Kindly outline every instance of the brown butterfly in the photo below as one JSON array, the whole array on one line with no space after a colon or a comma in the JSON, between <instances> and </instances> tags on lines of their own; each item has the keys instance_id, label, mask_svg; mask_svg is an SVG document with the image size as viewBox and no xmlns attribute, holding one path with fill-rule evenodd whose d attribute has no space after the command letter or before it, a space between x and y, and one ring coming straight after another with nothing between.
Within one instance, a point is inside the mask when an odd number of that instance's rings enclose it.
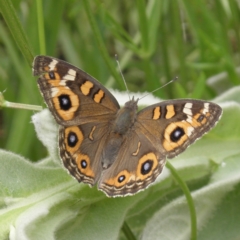
<instances>
[{"instance_id":1,"label":"brown butterfly","mask_svg":"<svg viewBox=\"0 0 240 240\"><path fill-rule=\"evenodd\" d=\"M92 77L83 71L62 60L46 56L36 56L33 63L33 75L39 75L38 84L41 92L49 108L59 125L59 141L60 155L64 165L77 180L92 185L98 184L98 188L110 196L120 196L131 195L146 188L149 184L153 183L163 169L167 158L172 158L182 152L197 139L210 130L218 122L223 110L215 103L199 100L183 99L164 101L147 107L138 112L138 100L129 100L122 109L115 98L105 87Z\"/></svg>"}]
</instances>

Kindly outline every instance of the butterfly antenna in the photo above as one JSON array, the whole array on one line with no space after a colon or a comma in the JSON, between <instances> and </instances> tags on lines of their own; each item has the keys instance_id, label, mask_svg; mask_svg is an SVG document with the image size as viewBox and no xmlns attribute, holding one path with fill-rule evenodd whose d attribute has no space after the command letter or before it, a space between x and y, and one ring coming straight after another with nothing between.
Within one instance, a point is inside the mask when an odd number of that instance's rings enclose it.
<instances>
[{"instance_id":1,"label":"butterfly antenna","mask_svg":"<svg viewBox=\"0 0 240 240\"><path fill-rule=\"evenodd\" d=\"M125 79L121 70L120 64L118 59L118 55L116 53L115 55L115 59L117 63L118 67L120 73L126 88L127 93L129 97L129 99L130 101L130 97L129 90L126 83Z\"/></svg>"},{"instance_id":2,"label":"butterfly antenna","mask_svg":"<svg viewBox=\"0 0 240 240\"><path fill-rule=\"evenodd\" d=\"M140 100L149 95L157 91L162 88L163 88L173 82L177 81L178 79L177 75L176 77L168 82L162 86L156 89L149 93L148 93L142 97L138 99Z\"/></svg>"}]
</instances>

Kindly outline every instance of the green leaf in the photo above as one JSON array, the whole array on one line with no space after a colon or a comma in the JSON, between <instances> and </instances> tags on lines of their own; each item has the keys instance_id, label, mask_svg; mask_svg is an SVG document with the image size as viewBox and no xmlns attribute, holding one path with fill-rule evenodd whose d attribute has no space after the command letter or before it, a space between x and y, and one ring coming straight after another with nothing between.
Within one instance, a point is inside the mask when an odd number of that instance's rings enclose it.
<instances>
[{"instance_id":1,"label":"green leaf","mask_svg":"<svg viewBox=\"0 0 240 240\"><path fill-rule=\"evenodd\" d=\"M233 199L229 199L228 195L232 195L235 185L240 183L240 174L239 176L240 162L239 160L240 154L237 155L226 159L226 165L221 167L213 174L209 183L204 187L192 193L195 203L197 213L199 234L199 239L237 239L240 233L238 229L237 224L231 225L232 222L223 221L228 215L229 219L235 219L234 223L239 221L239 210L228 213L227 209L228 209L231 202L236 204L236 195ZM152 239L162 239L160 240L177 239L182 240L189 239L190 232L189 211L184 197L180 197L165 206L154 214L147 224L143 232L143 240ZM211 229L213 229L208 227L209 220L214 228L218 229L217 233L212 234ZM223 206L222 201L226 202L226 198L229 201L227 206ZM205 229L210 229L206 234ZM220 221L215 217L219 216ZM222 214L227 213L227 215Z\"/></svg>"},{"instance_id":2,"label":"green leaf","mask_svg":"<svg viewBox=\"0 0 240 240\"><path fill-rule=\"evenodd\" d=\"M120 236L122 226L125 221L138 239L140 235L144 239L152 239L156 236L162 239L188 239L190 232L190 222L188 207L185 199L171 174L166 168L156 182L146 190L133 196L122 198L108 198L96 189L83 184L79 184L67 174L66 170L61 167L57 153L57 127L49 111L45 110L33 116L33 120L39 137L48 148L51 157L36 164L30 163L25 159L10 152L0 151L0 162L1 166L0 173L1 200L0 221L0 239L16 236L20 239L65 239L69 236L73 239L96 239L116 239ZM200 140L184 153L171 161L181 178L189 184L195 202L198 224L198 235L206 239L213 239L211 231L206 227L209 222L215 228L216 224L226 224L226 228L234 228L232 232L240 234L235 227L214 217L224 214L223 204L226 200L237 206L236 196L234 194L234 186L240 183L240 177L239 173L240 165L238 160L240 156L240 129L231 127L240 116L240 104L232 101L223 103L223 116L216 128ZM238 218L237 213L233 212L228 216ZM225 235L227 239L234 234Z\"/></svg>"}]
</instances>

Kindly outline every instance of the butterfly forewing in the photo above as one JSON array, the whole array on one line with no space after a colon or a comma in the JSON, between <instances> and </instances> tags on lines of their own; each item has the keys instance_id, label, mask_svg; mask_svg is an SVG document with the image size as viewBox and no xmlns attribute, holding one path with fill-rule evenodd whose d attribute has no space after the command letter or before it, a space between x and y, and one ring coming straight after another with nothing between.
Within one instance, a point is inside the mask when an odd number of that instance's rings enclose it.
<instances>
[{"instance_id":1,"label":"butterfly forewing","mask_svg":"<svg viewBox=\"0 0 240 240\"><path fill-rule=\"evenodd\" d=\"M208 132L218 121L222 113L222 109L218 105L211 102L189 99L183 99L179 100L175 100L165 101L148 107L142 110L138 113L137 121L142 127L142 129L149 138L153 144L169 158L172 158L185 150L188 146L194 142L204 134Z\"/></svg>"},{"instance_id":2,"label":"butterfly forewing","mask_svg":"<svg viewBox=\"0 0 240 240\"><path fill-rule=\"evenodd\" d=\"M88 122L108 121L109 115L114 114L119 108L119 104L111 93L95 79L83 71L61 60L45 56L38 56L34 59L33 66L33 75L39 75L38 84L41 92L48 106L58 123L65 126L76 125Z\"/></svg>"}]
</instances>

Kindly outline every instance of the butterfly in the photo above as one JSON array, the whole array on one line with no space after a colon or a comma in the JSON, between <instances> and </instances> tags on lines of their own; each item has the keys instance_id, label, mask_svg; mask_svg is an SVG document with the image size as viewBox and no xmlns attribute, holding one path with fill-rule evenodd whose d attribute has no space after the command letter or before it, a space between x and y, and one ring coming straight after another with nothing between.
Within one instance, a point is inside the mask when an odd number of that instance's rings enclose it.
<instances>
[{"instance_id":1,"label":"butterfly","mask_svg":"<svg viewBox=\"0 0 240 240\"><path fill-rule=\"evenodd\" d=\"M59 152L64 165L72 176L80 182L86 183L92 186L97 184L98 188L110 197L132 195L146 188L157 179L163 168L167 158L173 158L182 152L191 144L212 128L220 119L222 112L221 107L214 103L206 101L190 99L181 99L164 101L147 107L138 112L138 99L131 98L121 109L115 97L100 83L88 74L76 67L64 61L49 56L36 56L33 62L33 76L39 75L38 86L50 110L59 126Z\"/></svg>"}]
</instances>

